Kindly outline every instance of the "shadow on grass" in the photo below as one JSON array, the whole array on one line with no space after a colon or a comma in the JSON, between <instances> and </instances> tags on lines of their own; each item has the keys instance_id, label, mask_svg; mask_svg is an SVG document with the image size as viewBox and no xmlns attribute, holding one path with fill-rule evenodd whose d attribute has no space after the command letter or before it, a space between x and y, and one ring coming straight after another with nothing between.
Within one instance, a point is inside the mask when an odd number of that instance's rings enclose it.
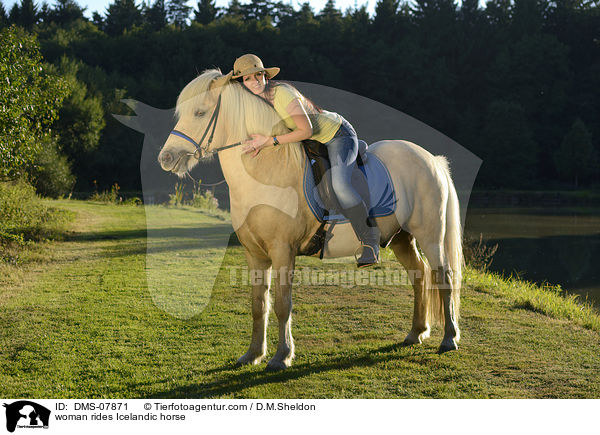
<instances>
[{"instance_id":1,"label":"shadow on grass","mask_svg":"<svg viewBox=\"0 0 600 435\"><path fill-rule=\"evenodd\" d=\"M208 227L172 228L146 231L146 229L81 233L67 236L66 240L74 242L83 242L113 240L124 243L119 243L113 247L104 247L103 257L122 257L134 255L144 255L149 251L154 254L164 252L173 252L200 249L206 249L239 246L241 245L235 233L232 233L231 224L219 224Z\"/></svg>"},{"instance_id":2,"label":"shadow on grass","mask_svg":"<svg viewBox=\"0 0 600 435\"><path fill-rule=\"evenodd\" d=\"M83 242L107 240L126 240L147 238L151 240L155 239L190 238L229 235L233 231L230 223L224 224L213 224L209 226L197 226L164 228L147 230L147 228L131 230L101 231L75 233L71 233L66 236L66 240L76 242Z\"/></svg>"},{"instance_id":3,"label":"shadow on grass","mask_svg":"<svg viewBox=\"0 0 600 435\"><path fill-rule=\"evenodd\" d=\"M249 388L270 384L280 383L301 378L310 375L337 370L341 370L358 367L369 367L386 361L410 358L416 355L413 350L403 353L398 352L404 349L418 349L414 347L408 347L400 343L373 349L365 350L362 354L349 357L344 356L331 358L326 361L310 362L295 364L285 371L273 372L265 371L266 363L254 366L235 368L235 362L204 371L208 374L222 374L219 380L199 384L182 386L174 389L153 395L152 398L213 398L231 394L242 397L244 394L238 394Z\"/></svg>"},{"instance_id":4,"label":"shadow on grass","mask_svg":"<svg viewBox=\"0 0 600 435\"><path fill-rule=\"evenodd\" d=\"M91 241L116 240L125 240L145 238L147 237L147 231L144 227L144 229L113 231L101 231L85 232L69 233L65 236L65 240L71 242L79 242L86 243Z\"/></svg>"}]
</instances>

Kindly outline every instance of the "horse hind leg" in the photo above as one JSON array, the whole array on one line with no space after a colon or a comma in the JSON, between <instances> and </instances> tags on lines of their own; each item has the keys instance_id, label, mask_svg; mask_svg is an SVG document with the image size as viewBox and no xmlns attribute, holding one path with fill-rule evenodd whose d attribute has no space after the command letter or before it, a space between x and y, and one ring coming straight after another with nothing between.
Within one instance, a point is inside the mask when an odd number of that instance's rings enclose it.
<instances>
[{"instance_id":1,"label":"horse hind leg","mask_svg":"<svg viewBox=\"0 0 600 435\"><path fill-rule=\"evenodd\" d=\"M430 333L429 316L430 306L430 300L429 296L425 290L425 278L428 271L427 265L420 256L416 246L416 241L412 234L402 231L395 235L390 244L390 246L399 262L403 265L406 270L414 290L414 310L411 330L406 337L403 343L405 345L421 344L423 340L429 337Z\"/></svg>"},{"instance_id":2,"label":"horse hind leg","mask_svg":"<svg viewBox=\"0 0 600 435\"><path fill-rule=\"evenodd\" d=\"M423 239L424 243L419 243L429 263L431 270L431 276L429 289L426 289L432 299L437 299L441 304L441 311L435 310L432 313L439 315L439 320L444 322L444 337L439 349L440 353L458 349L458 342L460 338L460 333L458 325L458 307L455 293L458 294L459 289L453 281L452 272L447 262L444 249L443 236L428 233Z\"/></svg>"}]
</instances>

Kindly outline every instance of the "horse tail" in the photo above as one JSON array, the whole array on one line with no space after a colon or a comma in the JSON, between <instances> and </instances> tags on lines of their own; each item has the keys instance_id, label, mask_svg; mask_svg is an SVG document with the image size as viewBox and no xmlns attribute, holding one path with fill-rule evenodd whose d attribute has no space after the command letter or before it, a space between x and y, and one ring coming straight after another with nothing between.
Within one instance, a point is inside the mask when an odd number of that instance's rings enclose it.
<instances>
[{"instance_id":1,"label":"horse tail","mask_svg":"<svg viewBox=\"0 0 600 435\"><path fill-rule=\"evenodd\" d=\"M462 233L459 202L458 197L448 166L447 162L444 158L445 163L444 170L447 181L448 191L448 197L446 207L446 228L444 242L444 247L447 265L451 273L452 293L452 301L455 313L455 321L458 322L460 309L460 292L462 281L462 269L464 262L462 246Z\"/></svg>"},{"instance_id":2,"label":"horse tail","mask_svg":"<svg viewBox=\"0 0 600 435\"><path fill-rule=\"evenodd\" d=\"M424 262L424 290L423 299L426 310L426 322L432 326L437 325L444 325L444 306L442 296L437 286L433 284L432 274L432 270L428 262Z\"/></svg>"},{"instance_id":3,"label":"horse tail","mask_svg":"<svg viewBox=\"0 0 600 435\"><path fill-rule=\"evenodd\" d=\"M460 309L460 292L462 280L463 254L462 245L462 232L458 196L449 169L447 159L442 156L435 156L438 176L441 182L447 186L447 195L445 208L444 255L446 263L443 267L451 272L452 291L451 296L454 309L455 321L458 322ZM425 288L431 290L426 292L428 297L427 306L427 320L433 324L444 324L445 319L444 310L443 295L438 286L432 282L432 272L429 268L425 274Z\"/></svg>"}]
</instances>

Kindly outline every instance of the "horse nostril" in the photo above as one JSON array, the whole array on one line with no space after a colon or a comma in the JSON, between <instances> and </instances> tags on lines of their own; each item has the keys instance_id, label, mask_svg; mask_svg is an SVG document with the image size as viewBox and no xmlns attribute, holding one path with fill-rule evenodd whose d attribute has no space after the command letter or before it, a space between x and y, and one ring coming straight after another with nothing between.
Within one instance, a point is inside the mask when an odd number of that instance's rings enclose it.
<instances>
[{"instance_id":1,"label":"horse nostril","mask_svg":"<svg viewBox=\"0 0 600 435\"><path fill-rule=\"evenodd\" d=\"M166 163L170 163L173 159L173 157L171 153L169 152L164 152L159 155L159 162Z\"/></svg>"}]
</instances>

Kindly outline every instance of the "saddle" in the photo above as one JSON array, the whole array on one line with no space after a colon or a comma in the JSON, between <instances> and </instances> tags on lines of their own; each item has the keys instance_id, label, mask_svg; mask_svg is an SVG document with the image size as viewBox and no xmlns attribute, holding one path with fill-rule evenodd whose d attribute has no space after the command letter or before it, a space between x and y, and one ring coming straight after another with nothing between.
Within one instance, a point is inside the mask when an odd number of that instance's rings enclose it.
<instances>
[{"instance_id":1,"label":"saddle","mask_svg":"<svg viewBox=\"0 0 600 435\"><path fill-rule=\"evenodd\" d=\"M314 181L321 199L326 210L336 210L341 211L341 207L338 202L333 188L330 170L331 166L326 146L319 142L311 140L304 140L303 146L311 167ZM367 160L367 146L366 142L362 140L358 140L358 152L356 160L358 167L363 166Z\"/></svg>"}]
</instances>

